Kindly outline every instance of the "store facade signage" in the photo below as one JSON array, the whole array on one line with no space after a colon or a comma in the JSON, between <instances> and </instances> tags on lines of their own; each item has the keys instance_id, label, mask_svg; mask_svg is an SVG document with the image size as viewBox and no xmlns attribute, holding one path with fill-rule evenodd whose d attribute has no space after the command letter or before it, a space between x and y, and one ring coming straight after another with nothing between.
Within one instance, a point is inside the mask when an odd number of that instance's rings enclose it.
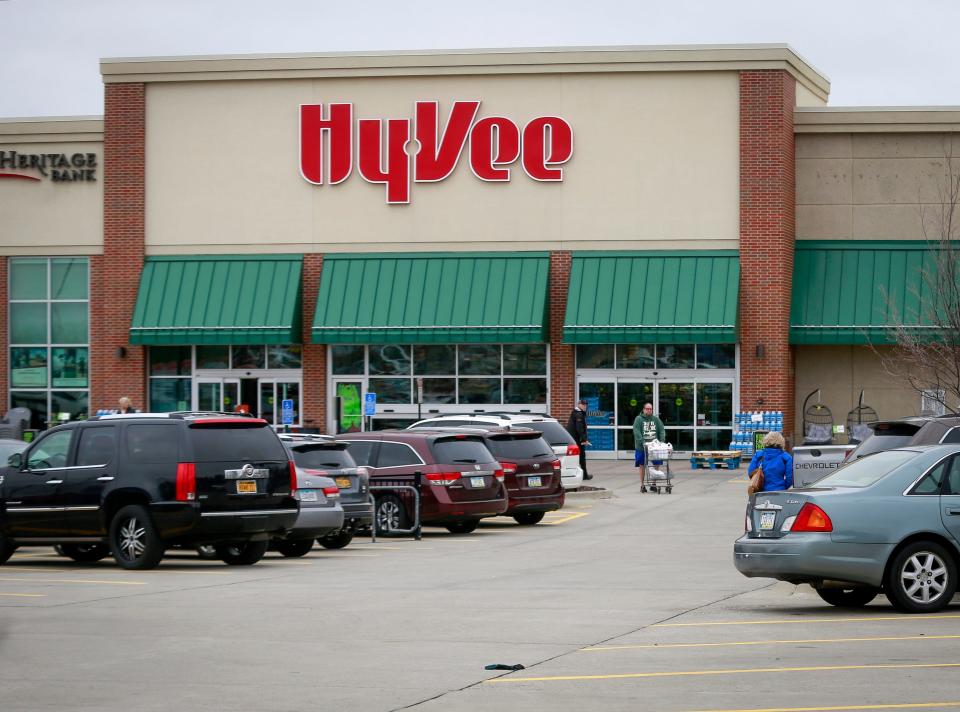
<instances>
[{"instance_id":1,"label":"store facade signage","mask_svg":"<svg viewBox=\"0 0 960 712\"><path fill-rule=\"evenodd\" d=\"M29 154L0 150L0 178L17 179L37 181L47 178L54 182L96 182L97 155L93 153L75 153L71 154L59 153Z\"/></svg>"},{"instance_id":2,"label":"store facade signage","mask_svg":"<svg viewBox=\"0 0 960 712\"><path fill-rule=\"evenodd\" d=\"M361 177L369 183L385 184L387 204L409 204L413 183L439 182L450 176L456 168L466 147L472 172L480 181L510 182L514 163L518 162L529 177L536 181L559 182L563 180L563 166L573 155L573 132L568 122L556 116L543 116L531 119L522 127L509 118L498 116L477 118L481 101L455 101L441 132L438 101L417 101L413 119L354 119L353 103L340 103L322 104L300 105L300 171L305 180L316 185L336 185L348 179L355 165Z\"/></svg>"}]
</instances>

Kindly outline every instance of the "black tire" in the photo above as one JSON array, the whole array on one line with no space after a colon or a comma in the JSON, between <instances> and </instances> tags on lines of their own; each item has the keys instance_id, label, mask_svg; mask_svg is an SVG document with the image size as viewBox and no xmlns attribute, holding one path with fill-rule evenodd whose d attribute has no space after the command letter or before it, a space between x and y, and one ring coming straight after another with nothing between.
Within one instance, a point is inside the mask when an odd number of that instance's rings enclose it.
<instances>
[{"instance_id":1,"label":"black tire","mask_svg":"<svg viewBox=\"0 0 960 712\"><path fill-rule=\"evenodd\" d=\"M879 589L868 587L853 587L849 588L815 588L816 592L825 602L837 607L844 608L859 608L865 606L875 599L880 592Z\"/></svg>"},{"instance_id":2,"label":"black tire","mask_svg":"<svg viewBox=\"0 0 960 712\"><path fill-rule=\"evenodd\" d=\"M327 549L342 549L349 545L354 537L354 532L349 529L342 529L336 532L317 539L317 542L323 547Z\"/></svg>"},{"instance_id":3,"label":"black tire","mask_svg":"<svg viewBox=\"0 0 960 712\"><path fill-rule=\"evenodd\" d=\"M140 505L128 505L123 507L116 513L111 521L109 535L110 549L117 563L124 569L151 569L158 566L164 554L164 546L146 508Z\"/></svg>"},{"instance_id":4,"label":"black tire","mask_svg":"<svg viewBox=\"0 0 960 712\"><path fill-rule=\"evenodd\" d=\"M269 546L269 541L266 540L262 541L249 541L240 543L220 544L216 546L216 550L219 557L225 564L238 566L253 565L262 559L266 552Z\"/></svg>"},{"instance_id":5,"label":"black tire","mask_svg":"<svg viewBox=\"0 0 960 712\"><path fill-rule=\"evenodd\" d=\"M300 539L296 540L287 540L275 542L274 548L285 557L291 558L304 556L312 550L314 543L314 539Z\"/></svg>"},{"instance_id":6,"label":"black tire","mask_svg":"<svg viewBox=\"0 0 960 712\"><path fill-rule=\"evenodd\" d=\"M519 525L530 526L537 524L543 520L545 513L543 512L524 512L516 514L513 518Z\"/></svg>"},{"instance_id":7,"label":"black tire","mask_svg":"<svg viewBox=\"0 0 960 712\"><path fill-rule=\"evenodd\" d=\"M896 553L889 564L885 582L884 591L893 606L901 611L911 613L932 613L943 609L950 603L957 588L957 567L952 555L943 547L935 542L922 540L910 543Z\"/></svg>"},{"instance_id":8,"label":"black tire","mask_svg":"<svg viewBox=\"0 0 960 712\"><path fill-rule=\"evenodd\" d=\"M0 564L2 564L9 560L12 555L17 548L14 544L1 533L0 534Z\"/></svg>"},{"instance_id":9,"label":"black tire","mask_svg":"<svg viewBox=\"0 0 960 712\"><path fill-rule=\"evenodd\" d=\"M377 498L376 503L375 515L376 532L386 534L397 530L410 528L409 518L401 500L394 495L385 495Z\"/></svg>"},{"instance_id":10,"label":"black tire","mask_svg":"<svg viewBox=\"0 0 960 712\"><path fill-rule=\"evenodd\" d=\"M199 558L206 560L217 560L220 558L214 545L208 544L203 545L196 546L196 551Z\"/></svg>"},{"instance_id":11,"label":"black tire","mask_svg":"<svg viewBox=\"0 0 960 712\"><path fill-rule=\"evenodd\" d=\"M60 545L61 554L72 559L77 562L86 563L98 562L110 554L110 549L106 544L100 543L92 543L90 544L66 544Z\"/></svg>"},{"instance_id":12,"label":"black tire","mask_svg":"<svg viewBox=\"0 0 960 712\"><path fill-rule=\"evenodd\" d=\"M454 534L467 534L471 533L477 529L480 520L473 519L471 520L465 520L445 525L448 531Z\"/></svg>"}]
</instances>

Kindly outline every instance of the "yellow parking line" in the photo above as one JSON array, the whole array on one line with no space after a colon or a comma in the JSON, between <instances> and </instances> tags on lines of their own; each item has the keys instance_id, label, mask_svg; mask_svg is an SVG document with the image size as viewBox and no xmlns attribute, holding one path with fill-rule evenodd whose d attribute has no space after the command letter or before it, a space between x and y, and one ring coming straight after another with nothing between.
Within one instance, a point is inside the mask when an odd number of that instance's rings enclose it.
<instances>
[{"instance_id":1,"label":"yellow parking line","mask_svg":"<svg viewBox=\"0 0 960 712\"><path fill-rule=\"evenodd\" d=\"M767 668L712 670L633 673L602 675L556 676L516 678L506 677L484 680L485 683L550 682L651 678L707 676L770 673L841 671L854 670L945 668L959 668L960 663L930 663L928 664L887 664L832 666L817 666L778 668Z\"/></svg>"},{"instance_id":2,"label":"yellow parking line","mask_svg":"<svg viewBox=\"0 0 960 712\"><path fill-rule=\"evenodd\" d=\"M878 637L819 639L779 640L743 641L708 643L652 644L593 647L581 648L578 652L612 651L634 649L652 649L728 647L791 644L812 644L864 642L959 639L960 635L919 635L917 636Z\"/></svg>"},{"instance_id":3,"label":"yellow parking line","mask_svg":"<svg viewBox=\"0 0 960 712\"><path fill-rule=\"evenodd\" d=\"M0 592L0 596L13 597L46 597L46 594L24 593L4 593Z\"/></svg>"},{"instance_id":4,"label":"yellow parking line","mask_svg":"<svg viewBox=\"0 0 960 712\"><path fill-rule=\"evenodd\" d=\"M711 710L702 710L694 712L841 712L859 710L882 710L946 708L960 707L960 701L952 701L950 702L904 703L837 706L799 707L793 708L766 708Z\"/></svg>"},{"instance_id":5,"label":"yellow parking line","mask_svg":"<svg viewBox=\"0 0 960 712\"><path fill-rule=\"evenodd\" d=\"M17 582L46 583L70 583L93 584L116 585L146 585L146 582L132 581L87 580L85 579L59 579L37 578L22 578L0 577L0 581Z\"/></svg>"},{"instance_id":6,"label":"yellow parking line","mask_svg":"<svg viewBox=\"0 0 960 712\"><path fill-rule=\"evenodd\" d=\"M587 512L574 512L569 515L557 520L545 522L546 525L557 525L569 522L570 521L584 517L590 514Z\"/></svg>"},{"instance_id":7,"label":"yellow parking line","mask_svg":"<svg viewBox=\"0 0 960 712\"><path fill-rule=\"evenodd\" d=\"M802 618L779 620L722 621L708 621L696 623L666 623L654 624L650 626L655 628L666 627L697 627L747 625L771 625L794 624L827 623L854 622L890 621L913 622L935 619L960 619L960 614L928 615L909 615L905 614L896 616L883 616L839 618Z\"/></svg>"}]
</instances>

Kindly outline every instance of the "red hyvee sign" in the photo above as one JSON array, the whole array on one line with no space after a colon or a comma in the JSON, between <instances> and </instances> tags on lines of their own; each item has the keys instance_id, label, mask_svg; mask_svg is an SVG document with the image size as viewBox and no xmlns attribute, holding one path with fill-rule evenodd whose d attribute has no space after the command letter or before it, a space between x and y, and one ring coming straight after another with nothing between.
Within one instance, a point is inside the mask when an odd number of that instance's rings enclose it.
<instances>
[{"instance_id":1,"label":"red hyvee sign","mask_svg":"<svg viewBox=\"0 0 960 712\"><path fill-rule=\"evenodd\" d=\"M441 182L456 169L467 143L471 170L481 181L506 182L511 179L512 165L519 160L525 173L534 180L558 182L563 180L562 165L571 158L573 147L572 129L565 120L551 115L534 118L521 127L511 119L499 116L477 118L480 101L455 101L441 132L438 102L422 101L415 104L414 119L354 119L353 105L349 103L330 103L325 114L323 104L300 105L300 168L304 179L315 185L342 183L349 177L355 165L361 177L370 183L385 184L387 204L405 204L410 202L412 182Z\"/></svg>"}]
</instances>

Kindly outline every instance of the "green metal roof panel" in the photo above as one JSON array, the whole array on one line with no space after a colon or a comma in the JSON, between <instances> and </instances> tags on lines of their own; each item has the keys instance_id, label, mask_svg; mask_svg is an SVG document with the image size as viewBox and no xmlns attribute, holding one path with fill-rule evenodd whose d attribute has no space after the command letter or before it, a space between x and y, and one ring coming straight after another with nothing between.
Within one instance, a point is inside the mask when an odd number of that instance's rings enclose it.
<instances>
[{"instance_id":1,"label":"green metal roof panel","mask_svg":"<svg viewBox=\"0 0 960 712\"><path fill-rule=\"evenodd\" d=\"M736 341L736 331L739 283L739 260L737 251L718 250L681 252L575 252L573 258L563 338L565 343L731 343Z\"/></svg>"},{"instance_id":2,"label":"green metal roof panel","mask_svg":"<svg viewBox=\"0 0 960 712\"><path fill-rule=\"evenodd\" d=\"M130 343L152 345L177 344L278 344L299 343L301 339L301 287L302 255L218 255L208 256L146 257L130 332Z\"/></svg>"},{"instance_id":3,"label":"green metal roof panel","mask_svg":"<svg viewBox=\"0 0 960 712\"><path fill-rule=\"evenodd\" d=\"M324 259L312 337L314 343L446 343L541 342L545 340L545 316L549 261L548 253L441 253L333 255Z\"/></svg>"},{"instance_id":4,"label":"green metal roof panel","mask_svg":"<svg viewBox=\"0 0 960 712\"><path fill-rule=\"evenodd\" d=\"M938 257L929 243L922 241L797 241L795 252L791 314L790 341L795 344L878 344L893 343L891 328L898 325L932 332L929 316L932 292L923 274L935 274Z\"/></svg>"}]
</instances>

